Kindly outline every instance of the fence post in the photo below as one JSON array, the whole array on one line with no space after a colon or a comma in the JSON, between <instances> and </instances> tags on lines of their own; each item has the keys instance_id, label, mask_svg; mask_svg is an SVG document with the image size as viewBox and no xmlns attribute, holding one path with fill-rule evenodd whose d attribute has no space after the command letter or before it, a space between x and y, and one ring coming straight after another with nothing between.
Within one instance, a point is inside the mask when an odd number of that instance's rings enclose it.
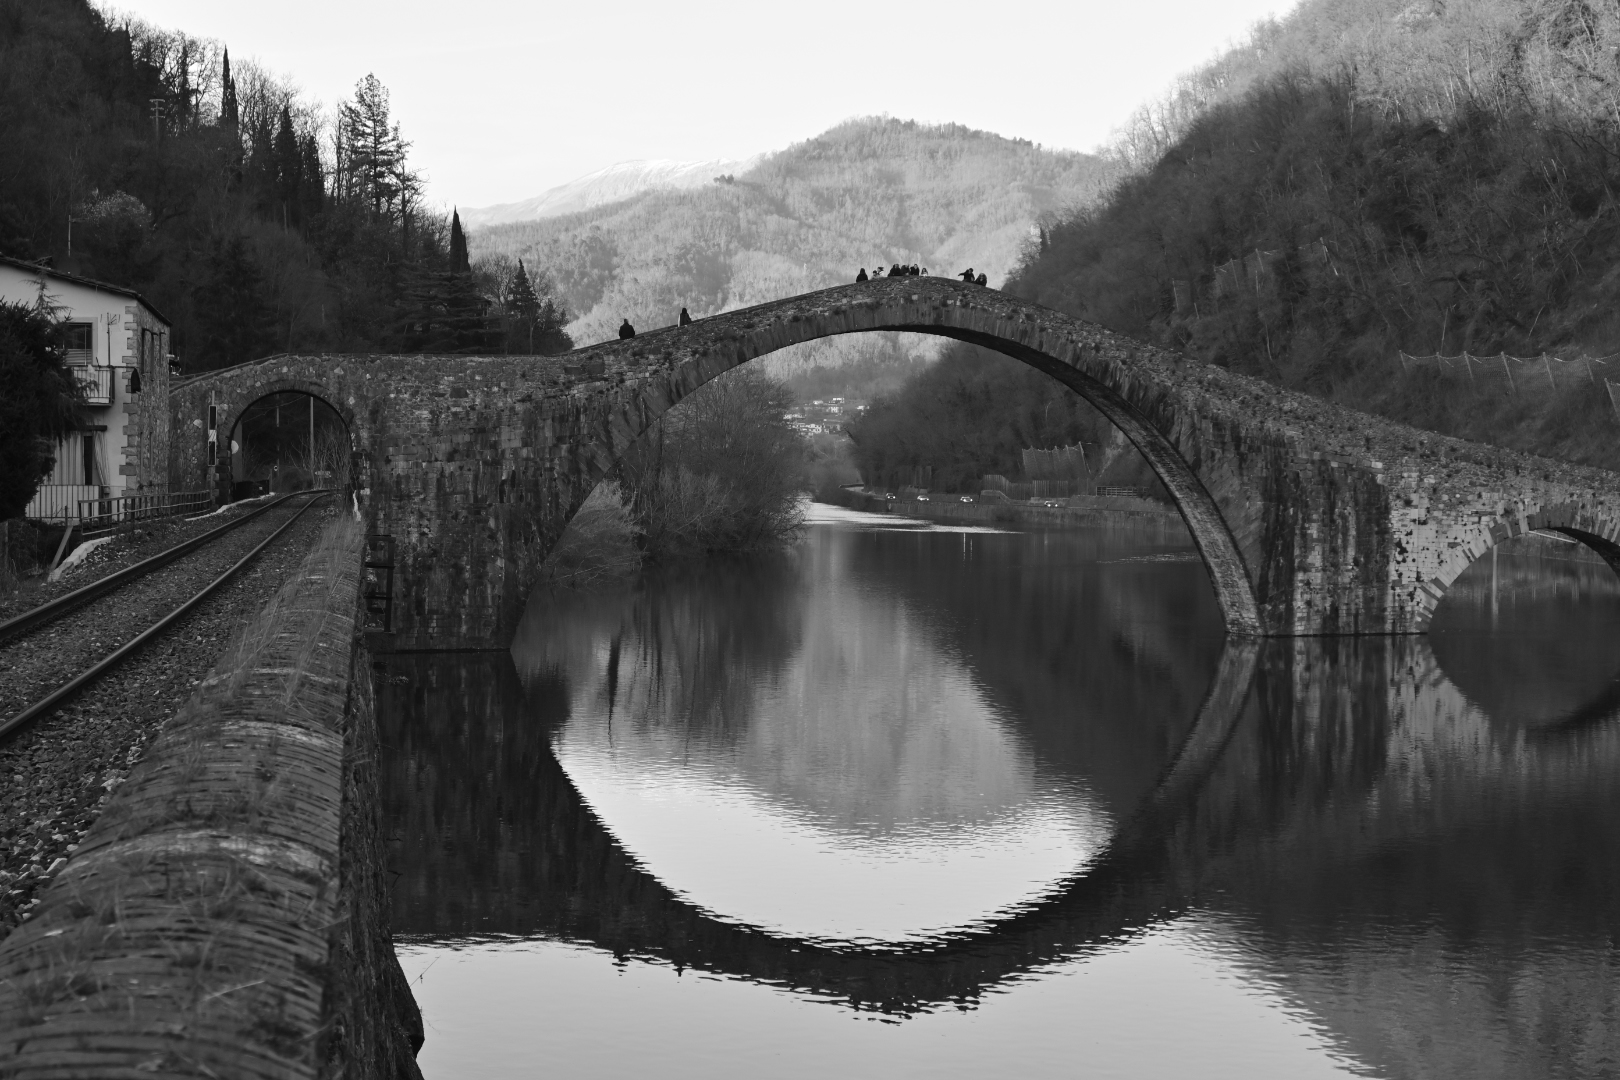
<instances>
[{"instance_id":1,"label":"fence post","mask_svg":"<svg viewBox=\"0 0 1620 1080\"><path fill-rule=\"evenodd\" d=\"M1472 356L1465 351L1463 355L1465 366L1471 386L1475 384L1475 378L1472 372Z\"/></svg>"},{"instance_id":2,"label":"fence post","mask_svg":"<svg viewBox=\"0 0 1620 1080\"><path fill-rule=\"evenodd\" d=\"M1605 383L1616 416L1617 422L1620 422L1620 396L1616 395L1615 385L1606 378Z\"/></svg>"},{"instance_id":3,"label":"fence post","mask_svg":"<svg viewBox=\"0 0 1620 1080\"><path fill-rule=\"evenodd\" d=\"M1554 379L1550 365L1549 355L1544 352L1542 357L1551 389L1556 392L1556 383Z\"/></svg>"},{"instance_id":4,"label":"fence post","mask_svg":"<svg viewBox=\"0 0 1620 1080\"><path fill-rule=\"evenodd\" d=\"M1516 394L1516 389L1513 381L1505 352L1499 354L1510 389L1510 393Z\"/></svg>"},{"instance_id":5,"label":"fence post","mask_svg":"<svg viewBox=\"0 0 1620 1080\"><path fill-rule=\"evenodd\" d=\"M1583 357L1583 362L1589 378L1589 382L1593 385L1595 385L1595 380L1591 368L1591 357Z\"/></svg>"}]
</instances>

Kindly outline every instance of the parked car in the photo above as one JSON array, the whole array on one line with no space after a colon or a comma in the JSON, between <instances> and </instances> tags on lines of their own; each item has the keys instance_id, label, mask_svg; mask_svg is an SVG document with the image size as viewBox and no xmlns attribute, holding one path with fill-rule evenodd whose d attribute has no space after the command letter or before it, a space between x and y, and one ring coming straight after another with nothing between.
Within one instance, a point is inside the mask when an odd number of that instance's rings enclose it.
<instances>
[{"instance_id":1,"label":"parked car","mask_svg":"<svg viewBox=\"0 0 1620 1080\"><path fill-rule=\"evenodd\" d=\"M895 493L891 492L885 494L884 498L888 501L894 501L897 497Z\"/></svg>"},{"instance_id":2,"label":"parked car","mask_svg":"<svg viewBox=\"0 0 1620 1080\"><path fill-rule=\"evenodd\" d=\"M959 502L973 504L975 501L973 497L968 495L959 496Z\"/></svg>"},{"instance_id":3,"label":"parked car","mask_svg":"<svg viewBox=\"0 0 1620 1080\"><path fill-rule=\"evenodd\" d=\"M926 494L920 494L916 496L916 500L920 502L930 501L930 497Z\"/></svg>"}]
</instances>

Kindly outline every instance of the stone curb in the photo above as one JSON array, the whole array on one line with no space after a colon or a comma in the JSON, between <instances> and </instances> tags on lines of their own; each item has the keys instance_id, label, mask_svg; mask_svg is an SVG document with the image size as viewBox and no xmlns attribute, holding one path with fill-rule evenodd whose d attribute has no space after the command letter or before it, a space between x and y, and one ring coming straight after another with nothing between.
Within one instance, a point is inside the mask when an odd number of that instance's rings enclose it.
<instances>
[{"instance_id":1,"label":"stone curb","mask_svg":"<svg viewBox=\"0 0 1620 1080\"><path fill-rule=\"evenodd\" d=\"M168 725L45 892L34 917L0 943L0 1078L25 1080L184 1076L311 1078L330 1076L417 1076L412 1043L420 1044L420 1023L387 939L374 789L376 747L367 658L358 636L361 535L351 526L323 538L289 583Z\"/></svg>"}]
</instances>

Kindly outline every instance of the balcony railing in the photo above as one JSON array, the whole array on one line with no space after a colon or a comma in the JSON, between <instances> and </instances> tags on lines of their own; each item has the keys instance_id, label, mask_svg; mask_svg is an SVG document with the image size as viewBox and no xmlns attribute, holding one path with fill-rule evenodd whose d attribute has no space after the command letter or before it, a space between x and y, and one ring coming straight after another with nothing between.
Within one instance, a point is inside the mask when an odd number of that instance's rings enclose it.
<instances>
[{"instance_id":1,"label":"balcony railing","mask_svg":"<svg viewBox=\"0 0 1620 1080\"><path fill-rule=\"evenodd\" d=\"M113 378L115 369L106 367L97 367L85 365L72 365L70 369L85 395L87 403L94 405L107 405L113 403Z\"/></svg>"}]
</instances>

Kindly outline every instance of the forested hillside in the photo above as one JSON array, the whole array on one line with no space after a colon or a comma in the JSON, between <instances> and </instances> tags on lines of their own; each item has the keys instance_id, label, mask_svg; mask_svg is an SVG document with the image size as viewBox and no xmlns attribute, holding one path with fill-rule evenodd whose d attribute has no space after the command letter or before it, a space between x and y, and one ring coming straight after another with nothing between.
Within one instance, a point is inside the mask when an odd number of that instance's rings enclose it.
<instances>
[{"instance_id":1,"label":"forested hillside","mask_svg":"<svg viewBox=\"0 0 1620 1080\"><path fill-rule=\"evenodd\" d=\"M1620 381L1620 318L1613 303L1620 286L1620 8L1575 0L1307 1L1291 17L1258 30L1255 40L1185 80L1165 99L1139 114L1122 145L1140 169L1107 200L1052 227L1007 288L1123 332L1185 350L1201 359L1438 430L1620 468L1620 426L1601 376ZM1611 358L1608 365L1560 367L1568 377L1554 379L1553 364L1443 367L1402 357L1464 354Z\"/></svg>"},{"instance_id":2,"label":"forested hillside","mask_svg":"<svg viewBox=\"0 0 1620 1080\"><path fill-rule=\"evenodd\" d=\"M0 0L0 252L139 289L175 322L175 352L187 370L206 369L286 350L523 351L566 347L560 309L546 297L544 275L520 281L514 264L502 277L474 278L452 221L422 205L422 188L384 86L358 71L355 97L329 113L287 83L240 59L253 43L240 42L234 71L224 45L99 12L84 0Z\"/></svg>"},{"instance_id":3,"label":"forested hillside","mask_svg":"<svg viewBox=\"0 0 1620 1080\"><path fill-rule=\"evenodd\" d=\"M848 281L858 269L904 261L949 274L972 265L999 280L1016 262L1035 224L1094 198L1105 188L1110 169L1097 157L1044 150L1032 144L952 125L934 127L884 118L849 122L769 157L744 174L720 177L698 189L654 191L585 213L476 230L470 235L473 257L524 258L549 269L564 304L578 316L569 331L583 344L611 338L625 317L640 329L672 324L682 306L699 316ZM917 354L922 344L865 334L859 339L810 345L774 362L779 371L864 361L871 367Z\"/></svg>"}]
</instances>

